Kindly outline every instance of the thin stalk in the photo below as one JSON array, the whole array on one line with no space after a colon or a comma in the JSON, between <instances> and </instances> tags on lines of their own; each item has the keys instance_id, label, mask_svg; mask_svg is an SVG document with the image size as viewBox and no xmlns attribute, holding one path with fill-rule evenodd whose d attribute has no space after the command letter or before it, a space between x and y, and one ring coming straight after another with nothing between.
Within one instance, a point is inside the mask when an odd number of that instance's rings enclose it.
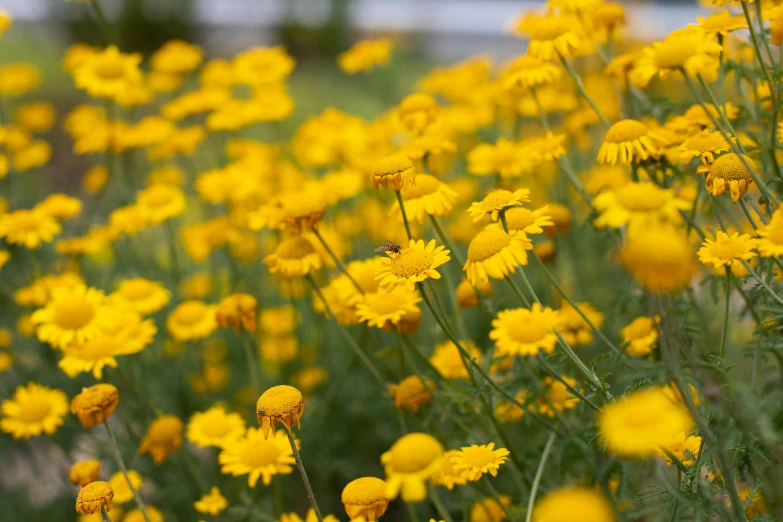
<instances>
[{"instance_id":1,"label":"thin stalk","mask_svg":"<svg viewBox=\"0 0 783 522\"><path fill-rule=\"evenodd\" d=\"M675 455L665 446L662 445L658 447L679 469L681 471L686 474L688 473L688 469L680 459Z\"/></svg>"},{"instance_id":2,"label":"thin stalk","mask_svg":"<svg viewBox=\"0 0 783 522\"><path fill-rule=\"evenodd\" d=\"M465 265L465 260L462 254L455 247L450 238L443 229L438 217L432 215L428 215L431 221L436 234L444 245L447 247L461 268Z\"/></svg>"},{"instance_id":3,"label":"thin stalk","mask_svg":"<svg viewBox=\"0 0 783 522\"><path fill-rule=\"evenodd\" d=\"M550 375L565 386L568 391L591 407L594 411L599 412L603 410L595 404L587 397L578 390L572 386L550 365L546 361L542 356L538 361L545 370Z\"/></svg>"},{"instance_id":4,"label":"thin stalk","mask_svg":"<svg viewBox=\"0 0 783 522\"><path fill-rule=\"evenodd\" d=\"M183 461L188 471L192 476L199 492L201 495L205 495L207 491L205 484L204 484L200 474L197 469L185 447L183 446L180 450L180 454Z\"/></svg>"},{"instance_id":5,"label":"thin stalk","mask_svg":"<svg viewBox=\"0 0 783 522\"><path fill-rule=\"evenodd\" d=\"M285 430L296 461L296 464L298 468L306 490L308 498L317 518L318 522L323 522L323 518L321 514L311 488L306 472L302 463L301 457L296 445L293 435L289 427L285 425Z\"/></svg>"},{"instance_id":6,"label":"thin stalk","mask_svg":"<svg viewBox=\"0 0 783 522\"><path fill-rule=\"evenodd\" d=\"M452 522L451 517L442 500L437 492L435 486L431 486L429 489L429 495L432 502L439 514L442 519L446 522Z\"/></svg>"},{"instance_id":7,"label":"thin stalk","mask_svg":"<svg viewBox=\"0 0 783 522\"><path fill-rule=\"evenodd\" d=\"M146 522L151 522L150 518L147 512L143 501L137 490L131 481L128 475L128 472L118 446L115 435L108 420L103 423L108 433L115 459L133 495L134 501L142 514Z\"/></svg>"},{"instance_id":8,"label":"thin stalk","mask_svg":"<svg viewBox=\"0 0 783 522\"><path fill-rule=\"evenodd\" d=\"M364 294L364 292L357 282L350 274L344 264L329 246L320 233L317 227L313 227L312 231L334 262L338 268L350 281L360 294Z\"/></svg>"},{"instance_id":9,"label":"thin stalk","mask_svg":"<svg viewBox=\"0 0 783 522\"><path fill-rule=\"evenodd\" d=\"M333 319L341 334L373 376L380 386L385 391L387 387L387 383L378 370L369 358L357 344L351 335L337 319L331 310L319 286L309 273L306 277L309 282L318 296L324 304L324 308L328 316Z\"/></svg>"},{"instance_id":10,"label":"thin stalk","mask_svg":"<svg viewBox=\"0 0 783 522\"><path fill-rule=\"evenodd\" d=\"M253 349L251 344L254 340L249 332L246 332L244 336L244 341L242 345L245 353L251 385L254 392L255 398L259 397L261 393L260 388L260 383L258 375L258 366L253 353Z\"/></svg>"},{"instance_id":11,"label":"thin stalk","mask_svg":"<svg viewBox=\"0 0 783 522\"><path fill-rule=\"evenodd\" d=\"M407 215L404 204L403 199L399 190L395 190L395 193L401 213L407 236L409 240L413 239Z\"/></svg>"},{"instance_id":12,"label":"thin stalk","mask_svg":"<svg viewBox=\"0 0 783 522\"><path fill-rule=\"evenodd\" d=\"M768 293L774 300L780 304L783 304L783 299L771 288L767 284L759 274L754 270L750 266L745 260L741 260L743 265L754 278Z\"/></svg>"},{"instance_id":13,"label":"thin stalk","mask_svg":"<svg viewBox=\"0 0 783 522\"><path fill-rule=\"evenodd\" d=\"M491 495L502 510L505 515L509 521L513 521L514 519L509 512L507 508L500 498L497 492L491 483L487 474L484 474L483 478L486 485Z\"/></svg>"},{"instance_id":14,"label":"thin stalk","mask_svg":"<svg viewBox=\"0 0 783 522\"><path fill-rule=\"evenodd\" d=\"M725 268L725 302L724 315L722 329L719 352L719 358L722 362L726 342L727 334L730 303L731 281L731 268L729 264Z\"/></svg>"},{"instance_id":15,"label":"thin stalk","mask_svg":"<svg viewBox=\"0 0 783 522\"><path fill-rule=\"evenodd\" d=\"M748 8L745 2L741 2L743 13L745 17L753 46L755 52L761 68L763 77L766 80L770 87L770 93L774 103L777 103L774 89L774 85L772 82L759 47L756 32L752 22Z\"/></svg>"},{"instance_id":16,"label":"thin stalk","mask_svg":"<svg viewBox=\"0 0 783 522\"><path fill-rule=\"evenodd\" d=\"M112 521L106 510L104 506L101 506L101 516L105 522L112 522Z\"/></svg>"},{"instance_id":17,"label":"thin stalk","mask_svg":"<svg viewBox=\"0 0 783 522\"><path fill-rule=\"evenodd\" d=\"M417 522L419 521L418 516L416 512L414 504L405 502L405 504L408 511L409 517L412 522Z\"/></svg>"},{"instance_id":18,"label":"thin stalk","mask_svg":"<svg viewBox=\"0 0 783 522\"><path fill-rule=\"evenodd\" d=\"M510 274L505 278L509 284L514 292L526 307L531 308L531 303L523 293L511 276Z\"/></svg>"},{"instance_id":19,"label":"thin stalk","mask_svg":"<svg viewBox=\"0 0 783 522\"><path fill-rule=\"evenodd\" d=\"M168 234L171 266L171 274L175 284L179 284L180 280L180 271L179 260L177 250L176 236L172 219L168 219L166 222L165 227L167 234Z\"/></svg>"},{"instance_id":20,"label":"thin stalk","mask_svg":"<svg viewBox=\"0 0 783 522\"><path fill-rule=\"evenodd\" d=\"M530 492L527 508L526 518L526 522L531 522L537 492L549 454L555 439L555 434L551 433L547 441L541 456L539 463Z\"/></svg>"},{"instance_id":21,"label":"thin stalk","mask_svg":"<svg viewBox=\"0 0 783 522\"><path fill-rule=\"evenodd\" d=\"M609 122L599 109L594 101L586 91L580 76L574 71L567 59L558 53L558 56L566 71L572 78L575 82L577 88L582 96L587 102L602 122L607 128L611 126Z\"/></svg>"}]
</instances>

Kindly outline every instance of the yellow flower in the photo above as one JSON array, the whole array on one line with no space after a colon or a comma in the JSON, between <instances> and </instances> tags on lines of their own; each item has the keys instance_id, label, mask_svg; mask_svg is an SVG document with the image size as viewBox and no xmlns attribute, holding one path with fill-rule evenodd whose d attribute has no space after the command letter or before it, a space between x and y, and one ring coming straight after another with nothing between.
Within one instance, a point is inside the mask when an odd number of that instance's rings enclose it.
<instances>
[{"instance_id":1,"label":"yellow flower","mask_svg":"<svg viewBox=\"0 0 783 522\"><path fill-rule=\"evenodd\" d=\"M747 28L747 22L741 14L737 15L733 15L727 10L709 15L711 16L705 17L697 16L697 21L710 39L714 38L718 35L726 36L730 32ZM776 31L772 30L772 40L774 44L775 39L774 34ZM777 46L780 42L779 40L776 44Z\"/></svg>"},{"instance_id":2,"label":"yellow flower","mask_svg":"<svg viewBox=\"0 0 783 522\"><path fill-rule=\"evenodd\" d=\"M773 214L768 224L760 227L757 231L759 238L757 241L757 246L758 252L761 257L778 257L783 256L783 211L779 207Z\"/></svg>"},{"instance_id":3,"label":"yellow flower","mask_svg":"<svg viewBox=\"0 0 783 522\"><path fill-rule=\"evenodd\" d=\"M266 440L270 432L274 432L278 424L282 423L288 431L295 425L299 426L304 407L304 403L302 393L294 387L285 385L279 385L268 389L258 398L256 411L257 418Z\"/></svg>"},{"instance_id":4,"label":"yellow flower","mask_svg":"<svg viewBox=\"0 0 783 522\"><path fill-rule=\"evenodd\" d=\"M401 410L409 410L417 413L421 406L430 403L433 397L431 391L435 389L435 385L430 379L416 375L405 377L399 384L391 384L388 388L389 394L393 397L396 407Z\"/></svg>"},{"instance_id":5,"label":"yellow flower","mask_svg":"<svg viewBox=\"0 0 783 522\"><path fill-rule=\"evenodd\" d=\"M153 53L150 59L151 68L155 71L173 74L184 74L194 70L198 67L203 58L203 51L197 46L181 40L169 40Z\"/></svg>"},{"instance_id":6,"label":"yellow flower","mask_svg":"<svg viewBox=\"0 0 783 522\"><path fill-rule=\"evenodd\" d=\"M84 515L95 513L102 510L110 511L112 506L112 501L114 494L111 484L107 482L97 481L88 484L80 488L77 496L75 509L77 513Z\"/></svg>"},{"instance_id":7,"label":"yellow flower","mask_svg":"<svg viewBox=\"0 0 783 522\"><path fill-rule=\"evenodd\" d=\"M490 339L495 341L497 355L503 356L510 355L536 355L540 351L550 354L554 352L555 345L558 341L555 331L559 323L558 313L547 307L543 309L539 303L534 303L532 309L521 308L499 311L497 317L492 322L493 330L489 333Z\"/></svg>"},{"instance_id":8,"label":"yellow flower","mask_svg":"<svg viewBox=\"0 0 783 522\"><path fill-rule=\"evenodd\" d=\"M699 260L706 266L717 268L726 267L730 269L736 264L741 266L741 260L747 261L758 255L753 251L756 247L757 240L751 238L749 234L740 235L737 231L730 235L725 232L718 231L714 240L706 237L698 253Z\"/></svg>"},{"instance_id":9,"label":"yellow flower","mask_svg":"<svg viewBox=\"0 0 783 522\"><path fill-rule=\"evenodd\" d=\"M4 9L0 9L0 36L2 36L11 26L13 22L8 12Z\"/></svg>"},{"instance_id":10,"label":"yellow flower","mask_svg":"<svg viewBox=\"0 0 783 522\"><path fill-rule=\"evenodd\" d=\"M479 293L480 292L488 297L492 296L493 290L492 283L488 280L482 281L478 281L475 286L466 279L463 279L459 284L456 290L456 296L458 304L462 308L476 307L480 302Z\"/></svg>"},{"instance_id":11,"label":"yellow flower","mask_svg":"<svg viewBox=\"0 0 783 522\"><path fill-rule=\"evenodd\" d=\"M155 463L159 464L165 461L168 455L181 446L182 440L183 423L180 419L172 415L164 415L152 422L148 428L146 436L141 442L138 449L138 453L149 453Z\"/></svg>"},{"instance_id":12,"label":"yellow flower","mask_svg":"<svg viewBox=\"0 0 783 522\"><path fill-rule=\"evenodd\" d=\"M663 41L653 43L652 47L645 47L643 51L644 55L638 59L634 68L629 75L630 82L639 87L645 87L656 73L664 80L671 72L682 68L691 76L701 73L707 81L714 81L718 65L718 58L722 49L721 45L711 40L701 28L693 26L670 33Z\"/></svg>"},{"instance_id":13,"label":"yellow flower","mask_svg":"<svg viewBox=\"0 0 783 522\"><path fill-rule=\"evenodd\" d=\"M538 234L543 233L545 227L554 227L554 223L548 213L550 206L545 206L535 210L532 210L525 207L518 207L508 208L505 212L506 223L510 231L520 231L526 234ZM497 225L502 227L502 223Z\"/></svg>"},{"instance_id":14,"label":"yellow flower","mask_svg":"<svg viewBox=\"0 0 783 522\"><path fill-rule=\"evenodd\" d=\"M461 450L451 457L451 461L454 471L459 473L470 481L474 482L480 480L484 473L488 473L495 477L500 466L508 460L509 451L504 448L494 449L495 443L490 443L486 445L472 445L468 447L462 447Z\"/></svg>"},{"instance_id":15,"label":"yellow flower","mask_svg":"<svg viewBox=\"0 0 783 522\"><path fill-rule=\"evenodd\" d=\"M81 200L62 194L52 194L43 201L36 205L33 210L41 213L59 221L66 220L78 215L82 208Z\"/></svg>"},{"instance_id":16,"label":"yellow flower","mask_svg":"<svg viewBox=\"0 0 783 522\"><path fill-rule=\"evenodd\" d=\"M300 370L291 377L294 384L302 390L305 395L315 390L316 389L328 380L329 374L326 369L315 366L307 367Z\"/></svg>"},{"instance_id":17,"label":"yellow flower","mask_svg":"<svg viewBox=\"0 0 783 522\"><path fill-rule=\"evenodd\" d=\"M53 217L36 210L19 209L10 213L0 215L0 238L5 238L7 243L22 245L29 249L37 249L44 243L51 242L53 238L61 232L61 226Z\"/></svg>"},{"instance_id":18,"label":"yellow flower","mask_svg":"<svg viewBox=\"0 0 783 522\"><path fill-rule=\"evenodd\" d=\"M56 116L55 109L51 103L43 102L32 102L26 104L20 105L13 111L13 121L20 126L33 133L46 133L54 124Z\"/></svg>"},{"instance_id":19,"label":"yellow flower","mask_svg":"<svg viewBox=\"0 0 783 522\"><path fill-rule=\"evenodd\" d=\"M500 212L509 207L521 205L530 202L529 196L531 192L527 189L518 189L513 192L501 189L490 192L481 202L473 202L467 212L473 217L474 223L479 221L485 216L490 214L492 221L497 221Z\"/></svg>"},{"instance_id":20,"label":"yellow flower","mask_svg":"<svg viewBox=\"0 0 783 522\"><path fill-rule=\"evenodd\" d=\"M274 474L292 474L295 460L287 435L281 430L274 432L273 437L267 439L260 428L248 428L245 435L226 444L218 457L218 461L221 466L221 472L235 476L248 475L248 484L252 489L261 477L264 485L269 485Z\"/></svg>"},{"instance_id":21,"label":"yellow flower","mask_svg":"<svg viewBox=\"0 0 783 522\"><path fill-rule=\"evenodd\" d=\"M87 171L82 179L82 187L88 194L93 195L99 193L105 186L108 180L108 171L106 167L101 165L93 167Z\"/></svg>"},{"instance_id":22,"label":"yellow flower","mask_svg":"<svg viewBox=\"0 0 783 522\"><path fill-rule=\"evenodd\" d=\"M686 139L677 149L680 153L679 160L687 164L695 157L700 157L703 164L708 165L715 161L714 155L730 150L730 145L719 131L711 131L704 129L697 134Z\"/></svg>"},{"instance_id":23,"label":"yellow flower","mask_svg":"<svg viewBox=\"0 0 783 522\"><path fill-rule=\"evenodd\" d=\"M550 16L539 18L529 31L530 39L527 54L540 60L549 61L559 57L567 57L573 55L582 44L578 30L578 22L569 16Z\"/></svg>"},{"instance_id":24,"label":"yellow flower","mask_svg":"<svg viewBox=\"0 0 783 522\"><path fill-rule=\"evenodd\" d=\"M117 368L117 363L115 356L135 353L147 346L147 342L131 347L124 336L117 336L101 333L100 335L82 343L74 342L62 348L63 357L58 363L58 367L62 369L69 377L74 378L83 372L91 372L96 379L101 379L103 375L103 368L107 366Z\"/></svg>"},{"instance_id":25,"label":"yellow flower","mask_svg":"<svg viewBox=\"0 0 783 522\"><path fill-rule=\"evenodd\" d=\"M51 435L63 424L63 418L68 410L67 396L60 390L50 388L30 381L26 386L18 386L12 398L3 400L1 408L2 416L0 420L0 428L3 432L8 433L15 439L25 439L42 434Z\"/></svg>"},{"instance_id":26,"label":"yellow flower","mask_svg":"<svg viewBox=\"0 0 783 522\"><path fill-rule=\"evenodd\" d=\"M184 212L187 205L184 193L177 187L162 183L159 183L141 191L137 195L137 202L139 206L141 214L152 224L159 224L171 218L178 216Z\"/></svg>"},{"instance_id":27,"label":"yellow flower","mask_svg":"<svg viewBox=\"0 0 783 522\"><path fill-rule=\"evenodd\" d=\"M144 315L152 314L160 310L170 302L171 293L162 283L149 280L141 277L128 279L122 280L117 291L110 295L111 298L118 298L122 300L138 313Z\"/></svg>"},{"instance_id":28,"label":"yellow flower","mask_svg":"<svg viewBox=\"0 0 783 522\"><path fill-rule=\"evenodd\" d=\"M0 67L0 95L4 95L12 97L19 97L37 88L40 84L41 74L39 69L34 65L18 62L20 63L6 63Z\"/></svg>"},{"instance_id":29,"label":"yellow flower","mask_svg":"<svg viewBox=\"0 0 783 522\"><path fill-rule=\"evenodd\" d=\"M629 236L625 245L621 247L619 254L621 262L644 287L653 292L664 293L678 290L683 288L689 284L695 272L695 266L692 251L684 232L669 226L657 225L651 225L642 233Z\"/></svg>"},{"instance_id":30,"label":"yellow flower","mask_svg":"<svg viewBox=\"0 0 783 522\"><path fill-rule=\"evenodd\" d=\"M417 174L415 184L402 186L401 192L407 217L412 221L423 223L426 215L433 216L445 216L449 214L456 201L457 193L444 183L429 174ZM398 202L394 202L392 209L392 214L397 217L398 221L402 222L402 215Z\"/></svg>"},{"instance_id":31,"label":"yellow flower","mask_svg":"<svg viewBox=\"0 0 783 522\"><path fill-rule=\"evenodd\" d=\"M114 501L120 504L125 503L133 499L134 495L132 490L122 471L119 471L110 477L109 482L111 485L114 492ZM132 469L128 469L128 477L133 487L137 492L143 483L142 478L138 472Z\"/></svg>"},{"instance_id":32,"label":"yellow flower","mask_svg":"<svg viewBox=\"0 0 783 522\"><path fill-rule=\"evenodd\" d=\"M52 291L51 300L42 308L36 310L32 317L32 321L38 325L37 332L39 340L46 342L57 348L63 348L74 342L83 343L99 335L102 327L107 324L111 310L107 305L103 291L80 284L72 288L66 287L57 288Z\"/></svg>"},{"instance_id":33,"label":"yellow flower","mask_svg":"<svg viewBox=\"0 0 783 522\"><path fill-rule=\"evenodd\" d=\"M194 508L200 513L204 514L208 514L212 516L217 516L228 507L228 503L227 498L223 497L218 487L213 486L210 490L210 493L202 495L200 499L193 504Z\"/></svg>"},{"instance_id":34,"label":"yellow flower","mask_svg":"<svg viewBox=\"0 0 783 522\"><path fill-rule=\"evenodd\" d=\"M699 451L701 447L702 438L698 436L686 435L686 432L681 432L661 444L678 458L680 462L687 466L693 465L694 461L691 456L696 457L699 455ZM667 465L671 465L675 463L669 457L661 448L657 448L657 455L666 461Z\"/></svg>"},{"instance_id":35,"label":"yellow flower","mask_svg":"<svg viewBox=\"0 0 783 522\"><path fill-rule=\"evenodd\" d=\"M605 406L598 418L599 430L608 450L626 457L643 457L655 455L659 445L664 444L681 432L688 432L692 426L692 419L682 405L674 402L665 394L662 387L651 387L633 393Z\"/></svg>"},{"instance_id":36,"label":"yellow flower","mask_svg":"<svg viewBox=\"0 0 783 522\"><path fill-rule=\"evenodd\" d=\"M501 74L501 79L503 88L514 93L522 93L530 89L543 85L548 85L557 82L563 73L563 69L545 61L540 60L530 55L525 55L515 59L515 60L505 67Z\"/></svg>"},{"instance_id":37,"label":"yellow flower","mask_svg":"<svg viewBox=\"0 0 783 522\"><path fill-rule=\"evenodd\" d=\"M451 341L447 341L443 343L435 345L433 353L429 360L433 367L446 379L468 379L469 375L459 351L455 344ZM460 343L468 352L470 357L480 364L482 360L481 353L472 340L467 340Z\"/></svg>"},{"instance_id":38,"label":"yellow flower","mask_svg":"<svg viewBox=\"0 0 783 522\"><path fill-rule=\"evenodd\" d=\"M717 158L709 167L709 172L705 181L705 185L709 193L716 197L724 193L728 188L732 201L736 202L747 193L753 181L753 177L741 160L739 155L732 153L727 153ZM747 163L753 170L755 174L757 170L755 162L746 156L742 155Z\"/></svg>"},{"instance_id":39,"label":"yellow flower","mask_svg":"<svg viewBox=\"0 0 783 522\"><path fill-rule=\"evenodd\" d=\"M553 490L536 502L532 517L532 522L574 522L574 513L578 513L579 520L594 522L615 522L617 518L611 503L598 489L578 486L571 486Z\"/></svg>"},{"instance_id":40,"label":"yellow flower","mask_svg":"<svg viewBox=\"0 0 783 522\"><path fill-rule=\"evenodd\" d=\"M121 53L116 46L112 45L101 51L96 51L85 56L83 62L72 72L76 86L87 91L90 96L107 98L117 100L128 90L142 82L142 74L139 68L142 57L139 53L127 54Z\"/></svg>"},{"instance_id":41,"label":"yellow flower","mask_svg":"<svg viewBox=\"0 0 783 522\"><path fill-rule=\"evenodd\" d=\"M309 508L307 512L304 520L297 514L293 512L291 513L285 513L281 514L279 522L318 522L318 518L313 508ZM326 515L322 517L323 522L340 522L335 516L331 515Z\"/></svg>"},{"instance_id":42,"label":"yellow flower","mask_svg":"<svg viewBox=\"0 0 783 522\"><path fill-rule=\"evenodd\" d=\"M251 85L262 85L275 84L283 81L294 70L295 62L287 53L283 45L274 47L255 47L234 56L233 65L236 82Z\"/></svg>"},{"instance_id":43,"label":"yellow flower","mask_svg":"<svg viewBox=\"0 0 783 522\"><path fill-rule=\"evenodd\" d=\"M466 263L463 269L469 282L474 285L487 281L490 277L496 279L502 279L513 272L519 266L527 265L527 250L531 250L534 246L525 233L517 231L508 234L495 226L481 231L473 238L469 244Z\"/></svg>"},{"instance_id":44,"label":"yellow flower","mask_svg":"<svg viewBox=\"0 0 783 522\"><path fill-rule=\"evenodd\" d=\"M391 41L386 38L360 40L349 49L343 52L338 55L338 64L342 70L348 74L352 75L358 72L369 72L376 66L384 66L388 65L392 47Z\"/></svg>"},{"instance_id":45,"label":"yellow flower","mask_svg":"<svg viewBox=\"0 0 783 522\"><path fill-rule=\"evenodd\" d=\"M374 477L362 477L352 481L345 486L341 495L341 499L347 514L352 521L362 516L367 522L374 522L385 514L389 502L385 495L386 487L386 483L381 479Z\"/></svg>"},{"instance_id":46,"label":"yellow flower","mask_svg":"<svg viewBox=\"0 0 783 522\"><path fill-rule=\"evenodd\" d=\"M644 230L649 223L678 223L682 220L680 210L686 210L691 207L691 203L675 196L673 190L660 188L650 182L630 182L616 189L599 194L594 198L593 203L596 209L600 214L594 221L594 225L598 228L619 228L627 224L630 235L636 230Z\"/></svg>"},{"instance_id":47,"label":"yellow flower","mask_svg":"<svg viewBox=\"0 0 783 522\"><path fill-rule=\"evenodd\" d=\"M300 315L296 308L290 305L284 305L286 306L262 308L259 314L259 323L261 332L271 335L281 335L288 334L294 331L300 320Z\"/></svg>"},{"instance_id":48,"label":"yellow flower","mask_svg":"<svg viewBox=\"0 0 783 522\"><path fill-rule=\"evenodd\" d=\"M250 332L255 331L256 323L256 314L257 302L256 298L248 294L235 293L225 298L219 303L217 308L216 317L218 324L223 328L231 327L235 330L243 329Z\"/></svg>"},{"instance_id":49,"label":"yellow flower","mask_svg":"<svg viewBox=\"0 0 783 522\"><path fill-rule=\"evenodd\" d=\"M411 291L404 287L399 287L391 292L375 292L365 294L356 304L356 314L360 322L367 322L368 326L372 326L393 332L394 326L400 326L406 322L412 321L419 322L421 317L418 304L422 299L417 292Z\"/></svg>"},{"instance_id":50,"label":"yellow flower","mask_svg":"<svg viewBox=\"0 0 783 522\"><path fill-rule=\"evenodd\" d=\"M621 334L624 344L628 345L626 349L629 355L636 357L642 357L650 354L657 344L658 334L655 324L658 318L642 316L635 319L621 330Z\"/></svg>"},{"instance_id":51,"label":"yellow flower","mask_svg":"<svg viewBox=\"0 0 783 522\"><path fill-rule=\"evenodd\" d=\"M419 93L415 93L405 97L400 103L397 112L399 118L405 128L411 131L422 131L432 123L436 118L439 112L439 106L433 97L427 94Z\"/></svg>"},{"instance_id":52,"label":"yellow flower","mask_svg":"<svg viewBox=\"0 0 783 522\"><path fill-rule=\"evenodd\" d=\"M105 422L113 413L119 401L119 394L117 388L110 384L100 383L84 389L71 400L70 411L77 416L79 420L86 429L91 428L97 424Z\"/></svg>"},{"instance_id":53,"label":"yellow flower","mask_svg":"<svg viewBox=\"0 0 783 522\"><path fill-rule=\"evenodd\" d=\"M537 398L536 403L536 407L539 413L551 417L555 417L558 412L562 412L568 409L574 409L581 400L572 395L565 383L575 389L577 384L576 380L563 375L559 380L548 376L541 380L541 385L544 391L544 395Z\"/></svg>"},{"instance_id":54,"label":"yellow flower","mask_svg":"<svg viewBox=\"0 0 783 522\"><path fill-rule=\"evenodd\" d=\"M409 247L401 250L399 254L387 253L390 257L382 258L383 266L377 270L375 279L380 281L379 286L388 292L392 291L399 285L404 285L409 291L414 291L417 284L429 278L440 279L440 274L434 269L450 261L449 252L442 246L436 246L436 240L431 240L425 247L424 240L410 240Z\"/></svg>"},{"instance_id":55,"label":"yellow flower","mask_svg":"<svg viewBox=\"0 0 783 522\"><path fill-rule=\"evenodd\" d=\"M136 508L129 511L122 520L122 522L146 522L147 518L143 514L140 509ZM146 505L145 509L149 518L149 522L164 522L164 517L160 510L155 507L150 505Z\"/></svg>"},{"instance_id":56,"label":"yellow flower","mask_svg":"<svg viewBox=\"0 0 783 522\"><path fill-rule=\"evenodd\" d=\"M90 483L98 480L101 466L100 461L93 459L88 459L77 462L70 467L69 474L69 479L74 485L78 485L82 487Z\"/></svg>"},{"instance_id":57,"label":"yellow flower","mask_svg":"<svg viewBox=\"0 0 783 522\"><path fill-rule=\"evenodd\" d=\"M373 187L377 189L382 186L386 189L391 184L394 190L400 190L407 185L415 185L416 181L416 177L413 164L407 157L400 155L393 155L385 157L376 163L372 170L371 182Z\"/></svg>"},{"instance_id":58,"label":"yellow flower","mask_svg":"<svg viewBox=\"0 0 783 522\"><path fill-rule=\"evenodd\" d=\"M469 522L501 522L507 519L503 505L507 507L511 505L511 497L502 494L498 496L502 506L492 497L488 497L477 500L471 507L469 517Z\"/></svg>"},{"instance_id":59,"label":"yellow flower","mask_svg":"<svg viewBox=\"0 0 783 522\"><path fill-rule=\"evenodd\" d=\"M423 501L427 496L426 482L439 476L443 463L444 447L433 437L424 433L410 433L398 439L386 453L382 454L381 461L387 476L385 496L389 499L395 499L401 493L403 501L410 503Z\"/></svg>"},{"instance_id":60,"label":"yellow flower","mask_svg":"<svg viewBox=\"0 0 783 522\"><path fill-rule=\"evenodd\" d=\"M468 171L474 175L484 176L497 174L504 178L517 177L530 171L540 161L537 153L515 142L500 137L493 145L482 143L471 149L467 156L468 166Z\"/></svg>"},{"instance_id":61,"label":"yellow flower","mask_svg":"<svg viewBox=\"0 0 783 522\"><path fill-rule=\"evenodd\" d=\"M286 277L299 277L311 274L320 269L323 263L322 259L312 244L307 238L300 236L291 236L280 243L273 254L266 256L263 261L268 266L271 273L279 273Z\"/></svg>"},{"instance_id":62,"label":"yellow flower","mask_svg":"<svg viewBox=\"0 0 783 522\"><path fill-rule=\"evenodd\" d=\"M13 154L12 159L13 166L16 171L22 172L45 165L51 157L52 153L52 148L45 140L34 140L22 149L18 150Z\"/></svg>"},{"instance_id":63,"label":"yellow flower","mask_svg":"<svg viewBox=\"0 0 783 522\"><path fill-rule=\"evenodd\" d=\"M181 302L170 314L166 321L166 326L169 333L178 341L185 341L202 339L211 335L217 327L216 308L214 305L208 305L200 301L192 300Z\"/></svg>"},{"instance_id":64,"label":"yellow flower","mask_svg":"<svg viewBox=\"0 0 783 522\"><path fill-rule=\"evenodd\" d=\"M200 447L223 447L234 439L242 436L245 432L245 422L238 413L227 413L223 406L215 406L204 412L194 413L188 422L186 434L188 441Z\"/></svg>"},{"instance_id":65,"label":"yellow flower","mask_svg":"<svg viewBox=\"0 0 783 522\"><path fill-rule=\"evenodd\" d=\"M609 164L613 165L619 162L625 165L630 165L635 162L646 160L650 157L658 154L658 148L650 136L647 126L643 123L636 120L626 119L614 123L608 130L598 153L597 161L601 164Z\"/></svg>"},{"instance_id":66,"label":"yellow flower","mask_svg":"<svg viewBox=\"0 0 783 522\"><path fill-rule=\"evenodd\" d=\"M459 450L447 450L443 456L443 463L440 474L432 480L433 484L443 486L450 490L453 489L455 485L464 485L468 482L468 478L460 470L456 470L453 463L452 458L456 456L460 453Z\"/></svg>"},{"instance_id":67,"label":"yellow flower","mask_svg":"<svg viewBox=\"0 0 783 522\"><path fill-rule=\"evenodd\" d=\"M520 422L524 415L526 410L515 403L510 401L497 401L495 407L495 414L498 420L501 422L513 423ZM526 392L522 389L515 397L516 401L524 405L527 396Z\"/></svg>"},{"instance_id":68,"label":"yellow flower","mask_svg":"<svg viewBox=\"0 0 783 522\"><path fill-rule=\"evenodd\" d=\"M581 345L590 344L593 339L593 332L592 328L584 318L569 303L564 303L562 307L557 311L559 318L559 331L568 344L573 347ZM584 302L576 304L582 312L596 328L600 328L604 320L604 315L593 307L590 303Z\"/></svg>"}]
</instances>

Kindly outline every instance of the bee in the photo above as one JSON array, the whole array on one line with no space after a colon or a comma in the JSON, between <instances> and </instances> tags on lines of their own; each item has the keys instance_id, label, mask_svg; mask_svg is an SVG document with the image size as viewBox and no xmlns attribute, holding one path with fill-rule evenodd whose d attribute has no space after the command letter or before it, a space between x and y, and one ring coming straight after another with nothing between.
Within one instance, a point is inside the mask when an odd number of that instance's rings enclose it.
<instances>
[{"instance_id":1,"label":"bee","mask_svg":"<svg viewBox=\"0 0 783 522\"><path fill-rule=\"evenodd\" d=\"M265 411L264 409L260 409L258 410L257 411L258 415L263 416L265 415Z\"/></svg>"},{"instance_id":2,"label":"bee","mask_svg":"<svg viewBox=\"0 0 783 522\"><path fill-rule=\"evenodd\" d=\"M400 254L401 250L401 246L393 243L387 239L382 246L375 249L374 248L374 252L383 252L392 253L396 255Z\"/></svg>"}]
</instances>

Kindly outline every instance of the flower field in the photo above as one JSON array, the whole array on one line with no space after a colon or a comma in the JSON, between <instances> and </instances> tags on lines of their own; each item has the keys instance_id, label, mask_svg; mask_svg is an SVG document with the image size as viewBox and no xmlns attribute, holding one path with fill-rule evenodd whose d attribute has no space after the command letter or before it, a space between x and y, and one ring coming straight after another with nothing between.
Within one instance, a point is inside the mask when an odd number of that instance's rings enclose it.
<instances>
[{"instance_id":1,"label":"flower field","mask_svg":"<svg viewBox=\"0 0 783 522\"><path fill-rule=\"evenodd\" d=\"M0 60L0 502L3 521L156 522L375 522L695 522L783 521L783 170L783 7L772 1L712 1L700 16L657 42L639 40L622 4L599 0L550 0L509 24L520 53L507 61L483 54L417 71L404 35L381 35L357 40L330 61L323 76L301 73L303 61L286 45L254 46L224 56L202 43L171 39L147 56L122 47L98 0L80 0L101 45L74 43L58 51L58 73L32 60ZM0 9L0 47L24 27ZM58 91L77 91L78 102L65 107Z\"/></svg>"}]
</instances>

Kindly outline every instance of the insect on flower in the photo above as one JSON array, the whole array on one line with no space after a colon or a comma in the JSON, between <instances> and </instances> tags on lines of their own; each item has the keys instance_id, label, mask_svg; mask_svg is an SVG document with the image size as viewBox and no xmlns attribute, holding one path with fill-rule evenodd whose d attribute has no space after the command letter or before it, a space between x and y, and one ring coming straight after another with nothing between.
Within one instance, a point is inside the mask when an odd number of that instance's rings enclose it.
<instances>
[{"instance_id":1,"label":"insect on flower","mask_svg":"<svg viewBox=\"0 0 783 522\"><path fill-rule=\"evenodd\" d=\"M393 243L387 239L384 244L378 248L374 249L374 252L385 252L392 253L396 255L399 255L401 251L401 246Z\"/></svg>"}]
</instances>

